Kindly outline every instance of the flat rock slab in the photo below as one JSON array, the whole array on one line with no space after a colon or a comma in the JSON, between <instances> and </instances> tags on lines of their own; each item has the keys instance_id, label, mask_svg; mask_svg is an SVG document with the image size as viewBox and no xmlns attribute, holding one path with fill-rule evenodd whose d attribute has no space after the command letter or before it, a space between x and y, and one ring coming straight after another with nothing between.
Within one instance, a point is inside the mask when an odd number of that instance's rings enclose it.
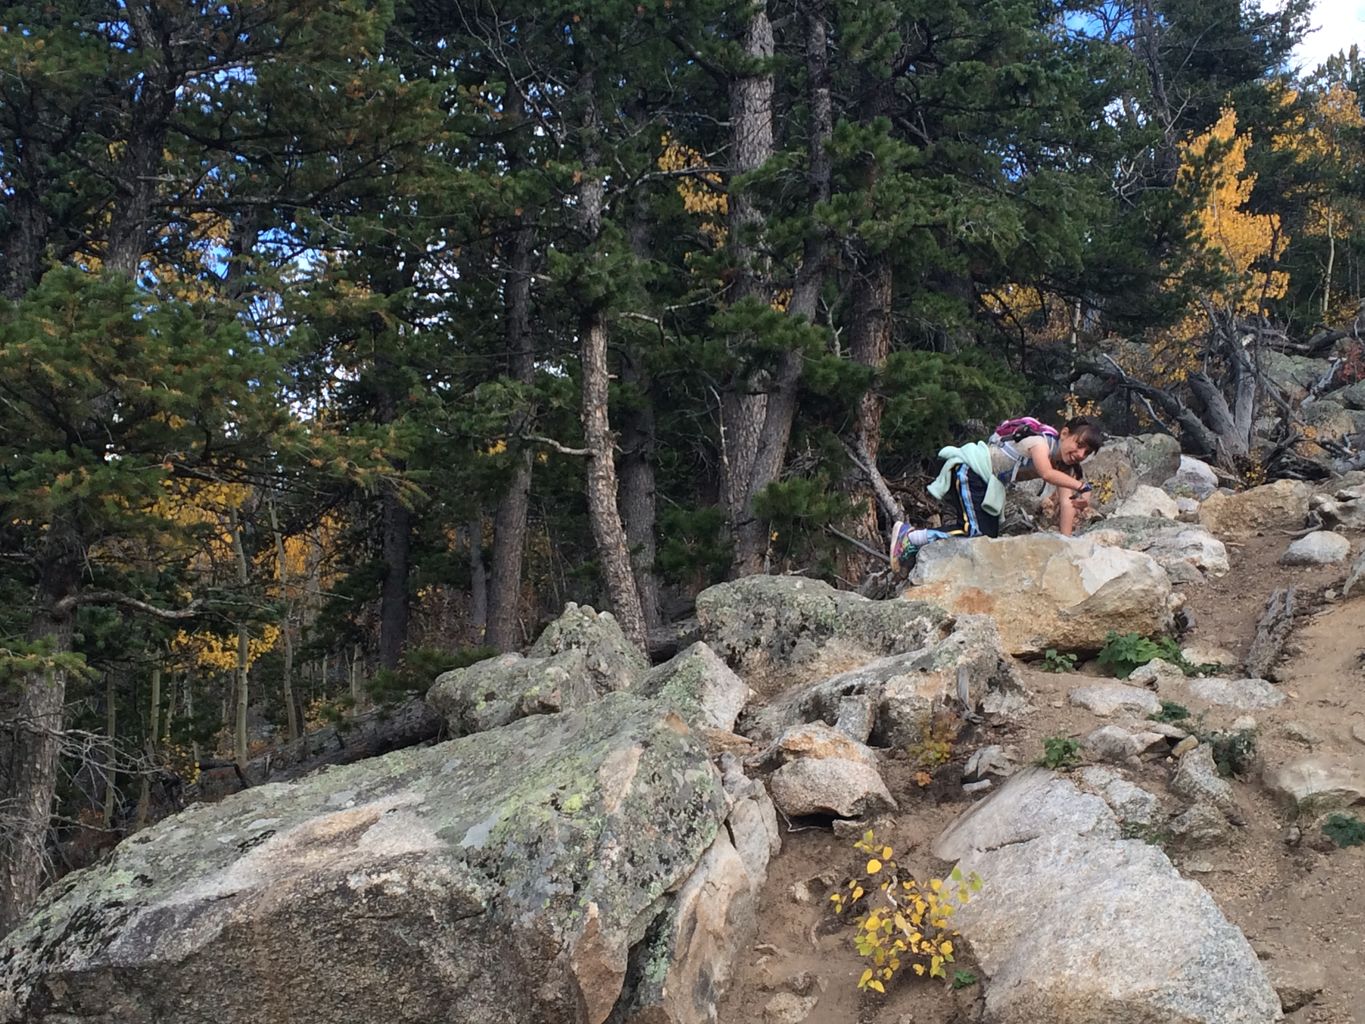
<instances>
[{"instance_id":1,"label":"flat rock slab","mask_svg":"<svg viewBox=\"0 0 1365 1024\"><path fill-rule=\"evenodd\" d=\"M1082 687L1073 689L1068 696L1069 703L1086 709L1098 716L1107 717L1120 713L1144 716L1160 712L1161 700L1151 691L1143 688L1118 684L1108 684Z\"/></svg>"},{"instance_id":2,"label":"flat rock slab","mask_svg":"<svg viewBox=\"0 0 1365 1024\"><path fill-rule=\"evenodd\" d=\"M1265 680L1256 678L1230 679L1219 677L1207 677L1188 680L1187 689L1191 696L1207 703L1243 710L1262 710L1277 707L1285 701L1286 696L1279 688Z\"/></svg>"},{"instance_id":3,"label":"flat rock slab","mask_svg":"<svg viewBox=\"0 0 1365 1024\"><path fill-rule=\"evenodd\" d=\"M1305 758L1291 763L1266 769L1262 779L1270 792L1304 815L1315 815L1348 808L1365 803L1365 775L1358 766L1320 758Z\"/></svg>"},{"instance_id":4,"label":"flat rock slab","mask_svg":"<svg viewBox=\"0 0 1365 1024\"><path fill-rule=\"evenodd\" d=\"M1016 773L989 797L962 814L939 835L932 847L933 855L943 860L956 860L974 851L994 849L1064 832L1076 835L1117 838L1120 833L1117 821L1104 800L1094 795L1080 792L1072 782L1035 765Z\"/></svg>"}]
</instances>

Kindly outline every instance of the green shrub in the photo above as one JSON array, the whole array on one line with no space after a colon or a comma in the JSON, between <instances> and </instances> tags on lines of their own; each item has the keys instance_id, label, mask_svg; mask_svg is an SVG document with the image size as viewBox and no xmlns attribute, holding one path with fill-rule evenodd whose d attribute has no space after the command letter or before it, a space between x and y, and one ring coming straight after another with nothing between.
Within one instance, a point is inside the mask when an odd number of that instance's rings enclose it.
<instances>
[{"instance_id":1,"label":"green shrub","mask_svg":"<svg viewBox=\"0 0 1365 1024\"><path fill-rule=\"evenodd\" d=\"M1248 773L1254 765L1257 747L1255 731L1250 730L1242 730L1234 732L1215 732L1205 734L1199 737L1201 742L1207 743L1211 748L1212 757L1220 775L1225 777L1242 776Z\"/></svg>"},{"instance_id":2,"label":"green shrub","mask_svg":"<svg viewBox=\"0 0 1365 1024\"><path fill-rule=\"evenodd\" d=\"M1077 659L1074 654L1066 653L1060 653L1054 648L1049 648L1045 652L1040 666L1042 670L1054 673L1067 673L1075 671Z\"/></svg>"},{"instance_id":3,"label":"green shrub","mask_svg":"<svg viewBox=\"0 0 1365 1024\"><path fill-rule=\"evenodd\" d=\"M1080 760L1080 752L1081 746L1078 740L1065 737L1049 737L1044 740L1044 751L1041 764L1053 770L1075 766Z\"/></svg>"},{"instance_id":4,"label":"green shrub","mask_svg":"<svg viewBox=\"0 0 1365 1024\"><path fill-rule=\"evenodd\" d=\"M1160 711L1150 715L1149 719L1156 722L1171 723L1186 720L1191 717L1191 712L1184 706L1178 703L1162 699Z\"/></svg>"},{"instance_id":5,"label":"green shrub","mask_svg":"<svg viewBox=\"0 0 1365 1024\"><path fill-rule=\"evenodd\" d=\"M1340 813L1334 813L1329 816L1322 827L1325 834L1339 847L1343 848L1361 845L1365 845L1365 823L1353 816Z\"/></svg>"},{"instance_id":6,"label":"green shrub","mask_svg":"<svg viewBox=\"0 0 1365 1024\"><path fill-rule=\"evenodd\" d=\"M1097 662L1108 669L1116 678L1126 678L1140 666L1159 658L1177 667L1188 676L1205 674L1211 666L1194 664L1185 659L1176 640L1168 636L1161 636L1151 639L1136 633L1118 634L1111 630L1107 636L1105 644L1097 656Z\"/></svg>"},{"instance_id":7,"label":"green shrub","mask_svg":"<svg viewBox=\"0 0 1365 1024\"><path fill-rule=\"evenodd\" d=\"M977 976L972 972L967 970L956 970L953 975L951 984L953 989L958 990L974 985L978 980Z\"/></svg>"}]
</instances>

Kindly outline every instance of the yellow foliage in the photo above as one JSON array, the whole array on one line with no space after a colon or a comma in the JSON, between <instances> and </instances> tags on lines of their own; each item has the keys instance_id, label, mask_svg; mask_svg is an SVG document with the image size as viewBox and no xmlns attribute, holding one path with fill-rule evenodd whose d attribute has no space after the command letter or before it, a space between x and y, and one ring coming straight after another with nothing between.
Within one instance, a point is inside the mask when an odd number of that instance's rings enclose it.
<instances>
[{"instance_id":1,"label":"yellow foliage","mask_svg":"<svg viewBox=\"0 0 1365 1024\"><path fill-rule=\"evenodd\" d=\"M727 232L721 220L728 212L728 198L724 190L722 177L717 171L704 171L695 175L680 177L676 188L686 212L701 217L700 232L718 247L724 244ZM706 167L708 163L698 151L675 140L668 132L660 138L661 151L656 164L664 172L678 172Z\"/></svg>"},{"instance_id":2,"label":"yellow foliage","mask_svg":"<svg viewBox=\"0 0 1365 1024\"><path fill-rule=\"evenodd\" d=\"M946 977L946 964L953 962L957 933L949 930L949 920L960 906L966 905L983 884L977 875L966 876L956 867L946 880L934 878L923 884L908 876L903 877L890 847L878 842L872 829L854 844L855 850L869 857L863 875L852 879L829 897L837 914L861 912L854 919L854 945L868 964L859 979L857 988L885 993L885 985L907 964L917 976Z\"/></svg>"},{"instance_id":3,"label":"yellow foliage","mask_svg":"<svg viewBox=\"0 0 1365 1024\"><path fill-rule=\"evenodd\" d=\"M237 668L238 645L237 638L205 632L189 633L181 630L171 639L170 648L172 657L177 664L218 671L229 672ZM273 649L279 641L280 629L276 626L268 624L261 627L261 636L248 638L248 669L259 656Z\"/></svg>"},{"instance_id":4,"label":"yellow foliage","mask_svg":"<svg viewBox=\"0 0 1365 1024\"><path fill-rule=\"evenodd\" d=\"M1246 155L1252 139L1248 133L1236 134L1236 112L1226 107L1213 128L1183 146L1177 186L1191 191L1203 185L1204 199L1197 215L1201 242L1207 254L1221 261L1231 277L1225 291L1214 295L1214 303L1237 312L1259 313L1265 302L1283 297L1288 289L1288 274L1272 269L1256 269L1257 265L1274 266L1288 243L1277 214L1257 214L1246 210L1257 176L1246 172ZM1215 160L1210 158L1210 149L1220 151Z\"/></svg>"}]
</instances>

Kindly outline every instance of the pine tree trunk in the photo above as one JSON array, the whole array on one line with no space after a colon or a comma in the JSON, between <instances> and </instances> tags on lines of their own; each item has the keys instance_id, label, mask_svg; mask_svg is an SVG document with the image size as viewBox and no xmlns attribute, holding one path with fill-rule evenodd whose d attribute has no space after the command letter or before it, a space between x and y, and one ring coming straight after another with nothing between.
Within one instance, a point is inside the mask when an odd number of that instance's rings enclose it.
<instances>
[{"instance_id":1,"label":"pine tree trunk","mask_svg":"<svg viewBox=\"0 0 1365 1024\"><path fill-rule=\"evenodd\" d=\"M245 622L239 624L237 632L237 654L235 670L236 685L234 727L234 756L240 765L245 765L248 758L247 718L249 695L249 631ZM244 592L249 580L249 573L242 535L242 529L236 508L232 507L230 511L230 523L234 553L237 559L239 580Z\"/></svg>"},{"instance_id":2,"label":"pine tree trunk","mask_svg":"<svg viewBox=\"0 0 1365 1024\"><path fill-rule=\"evenodd\" d=\"M491 580L488 590L486 643L500 651L511 651L518 646L520 597L533 466L532 452L522 452L495 514ZM529 388L535 378L535 350L530 328L531 287L534 245L534 232L528 220L523 218L511 239L504 288L505 337L510 358L509 368L514 379ZM520 433L525 419L523 415L513 425L513 433ZM518 443L514 437L508 441L514 448Z\"/></svg>"},{"instance_id":3,"label":"pine tree trunk","mask_svg":"<svg viewBox=\"0 0 1365 1024\"><path fill-rule=\"evenodd\" d=\"M147 741L146 746L147 761L140 767L142 773L137 813L137 825L140 829L147 823L150 801L150 791L151 773L155 768L159 737L161 692L161 669L159 665L152 668Z\"/></svg>"},{"instance_id":4,"label":"pine tree trunk","mask_svg":"<svg viewBox=\"0 0 1365 1024\"><path fill-rule=\"evenodd\" d=\"M630 560L628 544L618 505L618 485L609 410L608 336L605 312L596 302L582 311L579 320L582 384L582 422L588 458L587 477L588 513L598 558L612 610L627 639L644 652L647 632ZM599 155L590 141L584 146L584 168L576 194L580 231L589 247L595 245L600 233L604 199L604 183L597 165ZM592 140L600 130L591 69L581 72L579 88L584 105L584 139Z\"/></svg>"},{"instance_id":5,"label":"pine tree trunk","mask_svg":"<svg viewBox=\"0 0 1365 1024\"><path fill-rule=\"evenodd\" d=\"M470 592L470 624L476 643L491 643L490 602L490 592L488 576L483 555L483 518L476 518L463 528L469 548ZM499 646L498 650L511 650L516 644L506 648Z\"/></svg>"},{"instance_id":6,"label":"pine tree trunk","mask_svg":"<svg viewBox=\"0 0 1365 1024\"><path fill-rule=\"evenodd\" d=\"M26 673L0 690L0 799L4 802L0 811L0 936L6 934L27 914L42 887L46 862L46 845L52 806L56 793L67 678L66 668L51 665ZM78 571L70 559L59 553L40 568L41 578L37 596L42 603L29 630L28 640L46 643L54 656L71 652L72 626L70 615L47 611L74 589ZM73 544L60 544L54 536L48 542L57 552L77 550Z\"/></svg>"},{"instance_id":7,"label":"pine tree trunk","mask_svg":"<svg viewBox=\"0 0 1365 1024\"><path fill-rule=\"evenodd\" d=\"M274 537L283 612L281 627L281 635L283 648L282 687L286 711L288 738L292 741L300 736L299 719L293 689L294 651L293 646L294 616L294 600L291 594L289 573L283 536L279 528L278 519L274 503L270 501L268 505L272 532Z\"/></svg>"},{"instance_id":8,"label":"pine tree trunk","mask_svg":"<svg viewBox=\"0 0 1365 1024\"><path fill-rule=\"evenodd\" d=\"M769 542L769 523L752 512L752 498L780 476L784 462L797 409L798 387L804 361L799 349L783 351L765 404L764 419L750 473L748 511L735 530L737 572L744 574L762 571L762 558ZM811 123L808 156L807 192L812 209L829 200L831 185L831 159L827 148L832 135L832 111L826 0L814 0L805 5L806 27L806 64ZM823 229L815 224L804 241L802 257L788 307L788 314L812 323L816 320L818 298L825 278L828 244Z\"/></svg>"},{"instance_id":9,"label":"pine tree trunk","mask_svg":"<svg viewBox=\"0 0 1365 1024\"><path fill-rule=\"evenodd\" d=\"M392 488L386 488L383 497L383 525L382 554L384 569L380 606L378 656L380 668L395 669L400 662L408 628L409 612L408 584L410 568L412 513Z\"/></svg>"},{"instance_id":10,"label":"pine tree trunk","mask_svg":"<svg viewBox=\"0 0 1365 1024\"><path fill-rule=\"evenodd\" d=\"M115 816L117 797L117 758L115 754L117 735L117 706L115 676L113 672L105 672L105 691L106 713L105 731L109 754L109 758L106 770L104 808L102 821L106 829L111 828Z\"/></svg>"}]
</instances>

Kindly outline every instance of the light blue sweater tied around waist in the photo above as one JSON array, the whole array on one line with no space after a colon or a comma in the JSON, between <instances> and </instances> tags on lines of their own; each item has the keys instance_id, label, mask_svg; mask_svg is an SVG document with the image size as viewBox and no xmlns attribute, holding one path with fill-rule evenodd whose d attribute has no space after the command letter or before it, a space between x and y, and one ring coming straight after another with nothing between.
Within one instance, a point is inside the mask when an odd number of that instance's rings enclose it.
<instances>
[{"instance_id":1,"label":"light blue sweater tied around waist","mask_svg":"<svg viewBox=\"0 0 1365 1024\"><path fill-rule=\"evenodd\" d=\"M993 470L990 448L987 442L979 441L960 446L946 446L937 453L946 462L939 475L928 487L928 493L936 499L942 500L953 485L953 474L957 467L964 464L973 472L987 482L986 496L982 506L985 511L998 517L1005 506L1006 486L997 478Z\"/></svg>"}]
</instances>

